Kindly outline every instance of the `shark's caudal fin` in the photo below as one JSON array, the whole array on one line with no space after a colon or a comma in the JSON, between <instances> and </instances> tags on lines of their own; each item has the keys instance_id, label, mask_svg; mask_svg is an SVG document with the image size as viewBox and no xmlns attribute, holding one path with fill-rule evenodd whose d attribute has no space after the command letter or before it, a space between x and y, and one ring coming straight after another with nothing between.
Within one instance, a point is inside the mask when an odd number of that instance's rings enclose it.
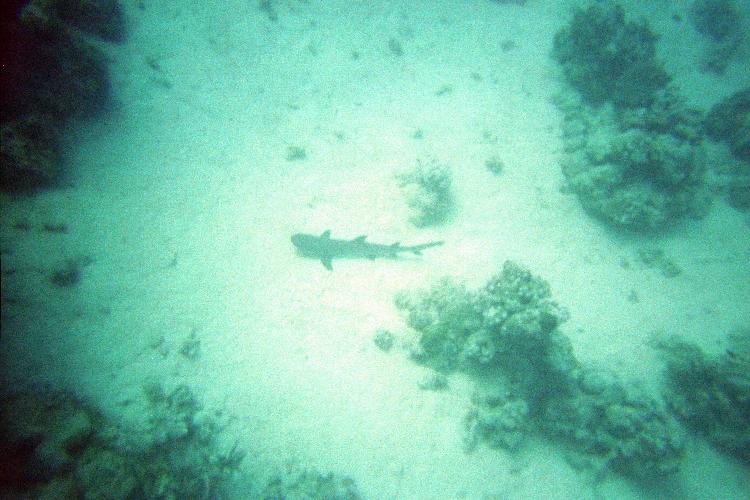
<instances>
[{"instance_id":1,"label":"shark's caudal fin","mask_svg":"<svg viewBox=\"0 0 750 500\"><path fill-rule=\"evenodd\" d=\"M427 244L417 245L412 247L408 247L408 250L412 251L416 255L422 255L421 251L425 249L437 246L440 246L444 244L444 241L434 241L436 242L425 243Z\"/></svg>"}]
</instances>

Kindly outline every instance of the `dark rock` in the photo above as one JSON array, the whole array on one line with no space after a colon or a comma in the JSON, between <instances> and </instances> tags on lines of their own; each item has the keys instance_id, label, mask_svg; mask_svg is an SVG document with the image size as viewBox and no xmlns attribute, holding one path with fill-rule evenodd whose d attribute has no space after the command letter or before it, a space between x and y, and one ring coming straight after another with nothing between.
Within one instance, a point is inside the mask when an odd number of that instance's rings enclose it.
<instances>
[{"instance_id":1,"label":"dark rock","mask_svg":"<svg viewBox=\"0 0 750 500\"><path fill-rule=\"evenodd\" d=\"M697 0L693 5L691 11L691 16L692 24L699 33L709 37L716 42L720 42L736 36L742 31L742 16L740 11L731 0Z\"/></svg>"},{"instance_id":2,"label":"dark rock","mask_svg":"<svg viewBox=\"0 0 750 500\"><path fill-rule=\"evenodd\" d=\"M73 287L79 283L81 278L81 272L79 268L75 267L66 267L66 268L53 272L50 277L50 282L56 286L63 288Z\"/></svg>"},{"instance_id":3,"label":"dark rock","mask_svg":"<svg viewBox=\"0 0 750 500\"><path fill-rule=\"evenodd\" d=\"M55 13L54 8L65 3L48 0L32 0L12 17L3 20L2 28L4 43L0 52L0 62L4 70L0 73L0 103L2 107L2 174L0 178L0 189L8 191L28 191L57 185L64 169L60 155L60 131L69 119L76 117L92 117L110 108L112 100L110 82L104 56L98 49L84 40L78 32L71 28Z\"/></svg>"},{"instance_id":4,"label":"dark rock","mask_svg":"<svg viewBox=\"0 0 750 500\"><path fill-rule=\"evenodd\" d=\"M105 41L120 42L125 41L126 31L125 17L117 0L53 0L54 10L58 17L65 22L85 33L97 36Z\"/></svg>"},{"instance_id":5,"label":"dark rock","mask_svg":"<svg viewBox=\"0 0 750 500\"><path fill-rule=\"evenodd\" d=\"M732 182L728 188L728 201L730 205L739 210L746 210L750 209L750 179L746 178L738 178Z\"/></svg>"},{"instance_id":6,"label":"dark rock","mask_svg":"<svg viewBox=\"0 0 750 500\"><path fill-rule=\"evenodd\" d=\"M7 191L28 191L40 188L54 186L59 180L62 170L60 148L60 132L56 122L50 115L32 114L23 118L3 123L0 127L0 188Z\"/></svg>"}]
</instances>

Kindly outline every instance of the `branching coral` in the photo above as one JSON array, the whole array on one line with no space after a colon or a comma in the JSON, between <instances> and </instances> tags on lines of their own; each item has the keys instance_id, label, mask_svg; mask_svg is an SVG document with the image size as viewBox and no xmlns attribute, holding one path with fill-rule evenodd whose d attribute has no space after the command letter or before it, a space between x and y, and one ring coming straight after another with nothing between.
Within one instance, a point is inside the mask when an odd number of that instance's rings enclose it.
<instances>
[{"instance_id":1,"label":"branching coral","mask_svg":"<svg viewBox=\"0 0 750 500\"><path fill-rule=\"evenodd\" d=\"M309 499L357 500L361 497L353 480L345 476L341 476L330 473L324 474L312 469L304 469L297 466L290 465L284 473L276 475L270 479L258 497L269 500L276 499L304 500Z\"/></svg>"}]
</instances>

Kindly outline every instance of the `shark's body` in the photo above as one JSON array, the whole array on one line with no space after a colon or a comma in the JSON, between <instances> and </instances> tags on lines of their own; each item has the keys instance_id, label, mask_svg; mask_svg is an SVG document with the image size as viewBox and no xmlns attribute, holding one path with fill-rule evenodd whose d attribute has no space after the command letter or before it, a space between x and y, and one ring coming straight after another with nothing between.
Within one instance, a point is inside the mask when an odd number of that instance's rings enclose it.
<instances>
[{"instance_id":1,"label":"shark's body","mask_svg":"<svg viewBox=\"0 0 750 500\"><path fill-rule=\"evenodd\" d=\"M442 245L444 241L436 241L414 246L401 246L399 242L389 245L370 243L365 241L366 236L360 236L351 240L334 239L330 238L330 230L326 230L319 236L297 233L290 238L292 242L302 255L313 258L319 259L328 270L332 270L332 258L364 258L373 259L379 257L396 258L400 252L410 252L420 256L423 249Z\"/></svg>"}]
</instances>

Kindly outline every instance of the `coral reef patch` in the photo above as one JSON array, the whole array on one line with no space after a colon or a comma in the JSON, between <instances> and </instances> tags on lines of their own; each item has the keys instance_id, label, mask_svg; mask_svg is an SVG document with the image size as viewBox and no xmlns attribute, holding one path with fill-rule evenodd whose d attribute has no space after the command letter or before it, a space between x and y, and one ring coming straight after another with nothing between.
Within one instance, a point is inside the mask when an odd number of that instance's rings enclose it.
<instances>
[{"instance_id":1,"label":"coral reef patch","mask_svg":"<svg viewBox=\"0 0 750 500\"><path fill-rule=\"evenodd\" d=\"M668 91L658 93L650 107L616 111L610 106L595 108L583 105L575 96L559 100L558 104L564 113L563 131L564 153L561 163L566 182L565 189L576 194L585 210L613 227L639 232L652 232L674 224L686 216L700 217L708 210L710 200L704 178L707 169L706 154L701 142L700 121L698 112L685 107L681 100Z\"/></svg>"},{"instance_id":2,"label":"coral reef patch","mask_svg":"<svg viewBox=\"0 0 750 500\"><path fill-rule=\"evenodd\" d=\"M64 127L73 118L91 118L108 109L112 102L112 89L105 56L103 52L86 38L86 32L109 41L121 41L125 35L124 19L116 0L33 0L20 8L14 17L3 19L2 30L4 43L0 52L0 62L4 70L0 74L0 106L3 110L0 125L2 136L0 151L2 166L0 173L0 190L28 192L58 185L64 177L65 167L60 153Z\"/></svg>"},{"instance_id":3,"label":"coral reef patch","mask_svg":"<svg viewBox=\"0 0 750 500\"><path fill-rule=\"evenodd\" d=\"M397 294L396 304L406 315L407 324L417 333L417 342L412 353L414 359L443 373L462 371L473 377L478 388L465 421L467 449L486 442L492 448L519 449L528 434L534 432L565 444L572 464L602 473L612 470L638 480L649 480L670 475L676 471L683 453L682 434L677 423L656 398L639 389L636 383L626 384L604 371L582 366L575 357L569 339L557 329L567 318L567 311L552 300L549 284L518 264L508 260L499 273L474 292L455 280L444 278L431 289Z\"/></svg>"},{"instance_id":4,"label":"coral reef patch","mask_svg":"<svg viewBox=\"0 0 750 500\"><path fill-rule=\"evenodd\" d=\"M0 466L0 497L9 498L185 498L205 499L222 497L225 483L237 468L244 453L235 447L227 450L220 449L217 438L221 430L216 419L202 413L201 406L187 386L180 386L168 392L158 385L151 385L145 391L148 410L148 425L146 430L128 428L114 423L95 408L66 393L55 391L39 391L19 392L3 396L0 412L0 444L3 451Z\"/></svg>"},{"instance_id":5,"label":"coral reef patch","mask_svg":"<svg viewBox=\"0 0 750 500\"><path fill-rule=\"evenodd\" d=\"M426 161L418 160L415 168L407 172L396 175L396 179L403 192L411 211L410 222L417 227L422 227L438 225L446 222L454 209L454 198L452 190L452 177L450 167L433 159Z\"/></svg>"},{"instance_id":6,"label":"coral reef patch","mask_svg":"<svg viewBox=\"0 0 750 500\"><path fill-rule=\"evenodd\" d=\"M657 346L663 354L666 367L667 383L665 397L672 411L692 429L702 435L718 448L750 465L750 329L743 329L731 335L729 344L724 353L718 356L707 356L698 346L673 338L659 342Z\"/></svg>"},{"instance_id":7,"label":"coral reef patch","mask_svg":"<svg viewBox=\"0 0 750 500\"><path fill-rule=\"evenodd\" d=\"M556 102L564 115L563 131L564 155L561 162L566 181L565 190L576 194L585 210L613 227L640 232L652 232L672 225L686 216L701 217L710 205L704 178L707 171L700 111L689 108L670 84L670 78L655 55L657 38L645 21L628 21L621 6L593 6L575 11L572 21L555 36L553 56L560 64L570 90Z\"/></svg>"},{"instance_id":8,"label":"coral reef patch","mask_svg":"<svg viewBox=\"0 0 750 500\"><path fill-rule=\"evenodd\" d=\"M664 88L670 80L661 62L656 59L656 36L645 21L626 21L624 9L618 4L605 6L596 4L576 10L570 23L555 35L552 55L562 67L567 82L580 93L588 104L597 106L609 101L619 107L640 107L649 105L656 91Z\"/></svg>"}]
</instances>

